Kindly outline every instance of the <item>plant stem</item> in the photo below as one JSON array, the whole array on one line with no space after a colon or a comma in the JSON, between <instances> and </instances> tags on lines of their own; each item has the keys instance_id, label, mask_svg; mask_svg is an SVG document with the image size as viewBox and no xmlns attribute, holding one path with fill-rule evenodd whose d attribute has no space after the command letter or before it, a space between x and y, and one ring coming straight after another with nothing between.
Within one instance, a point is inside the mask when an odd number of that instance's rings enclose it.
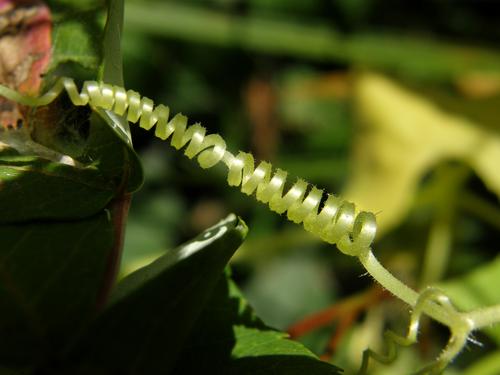
<instances>
[{"instance_id":1,"label":"plant stem","mask_svg":"<svg viewBox=\"0 0 500 375\"><path fill-rule=\"evenodd\" d=\"M487 327L499 322L500 320L500 305L495 305L490 307L482 308L469 312L465 315L473 322L474 329L479 329Z\"/></svg>"},{"instance_id":2,"label":"plant stem","mask_svg":"<svg viewBox=\"0 0 500 375\"><path fill-rule=\"evenodd\" d=\"M460 196L463 186L470 174L469 169L461 165L457 166L453 165L442 165L437 170L432 185L434 185L433 204L436 207L433 222L431 226L428 240L428 244L425 251L423 265L422 269L421 286L425 287L439 281L444 275L448 264L451 251L453 224L457 205L460 200Z\"/></svg>"},{"instance_id":3,"label":"plant stem","mask_svg":"<svg viewBox=\"0 0 500 375\"><path fill-rule=\"evenodd\" d=\"M370 275L383 287L395 296L412 307L416 305L419 297L419 293L409 287L391 274L388 270L384 268L374 255L372 251L370 249L359 256L359 260ZM428 301L424 303L423 310L426 314L442 324L449 326L451 322L449 314L442 306L430 301Z\"/></svg>"},{"instance_id":4,"label":"plant stem","mask_svg":"<svg viewBox=\"0 0 500 375\"><path fill-rule=\"evenodd\" d=\"M450 209L439 209L433 221L429 236L428 243L425 252L422 276L420 284L425 287L440 280L444 276L449 259L451 249L452 235L452 207L447 207Z\"/></svg>"},{"instance_id":5,"label":"plant stem","mask_svg":"<svg viewBox=\"0 0 500 375\"><path fill-rule=\"evenodd\" d=\"M395 296L411 306L416 304L418 297L418 293L403 283L382 266L371 250L370 250L359 256L359 259L363 266L372 277L382 286Z\"/></svg>"},{"instance_id":6,"label":"plant stem","mask_svg":"<svg viewBox=\"0 0 500 375\"><path fill-rule=\"evenodd\" d=\"M105 307L112 289L115 284L117 277L120 264L124 241L125 230L125 226L127 219L132 195L129 193L123 193L109 204L112 217L114 230L114 239L112 251L109 256L104 279L97 300L96 306L97 311L101 311Z\"/></svg>"}]
</instances>

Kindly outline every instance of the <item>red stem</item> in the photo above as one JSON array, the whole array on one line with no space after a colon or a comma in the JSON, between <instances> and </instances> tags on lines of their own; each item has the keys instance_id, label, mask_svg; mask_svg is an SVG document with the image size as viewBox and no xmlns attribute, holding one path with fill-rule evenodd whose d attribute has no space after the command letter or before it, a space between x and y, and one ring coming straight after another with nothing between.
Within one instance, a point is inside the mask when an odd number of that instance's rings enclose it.
<instances>
[{"instance_id":1,"label":"red stem","mask_svg":"<svg viewBox=\"0 0 500 375\"><path fill-rule=\"evenodd\" d=\"M121 257L124 241L126 223L132 195L129 193L125 193L111 202L111 214L113 222L114 236L114 242L108 260L101 290L97 299L97 311L101 311L107 302L108 298L115 283L118 273Z\"/></svg>"}]
</instances>

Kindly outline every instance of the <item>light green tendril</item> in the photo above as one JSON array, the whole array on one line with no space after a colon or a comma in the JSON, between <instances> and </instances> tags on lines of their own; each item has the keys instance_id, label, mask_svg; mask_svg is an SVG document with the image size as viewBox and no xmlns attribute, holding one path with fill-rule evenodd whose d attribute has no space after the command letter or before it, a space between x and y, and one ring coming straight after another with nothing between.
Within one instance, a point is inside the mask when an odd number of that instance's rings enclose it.
<instances>
[{"instance_id":1,"label":"light green tendril","mask_svg":"<svg viewBox=\"0 0 500 375\"><path fill-rule=\"evenodd\" d=\"M242 192L248 195L255 194L257 200L268 205L271 210L281 214L286 212L288 219L296 223L302 223L305 229L331 244L335 244L343 254L357 257L370 275L387 290L413 308L407 336L401 337L389 331L385 335L388 348L388 355L377 354L370 350L364 352L360 373L366 373L370 356L383 363L393 361L397 354L397 346L407 346L416 342L420 318L424 314L449 327L451 333L449 342L437 359L417 373L440 373L462 349L473 330L500 321L500 307L496 306L464 313L456 310L446 295L432 287L419 294L396 278L378 262L371 249L376 232L375 214L368 212L356 212L355 205L329 193L322 204L323 191L300 179L289 188L285 188L287 172L273 168L271 164L263 161L256 165L253 155L243 152L234 154L227 150L225 140L218 134L206 134L206 129L199 124L188 126L186 115L178 114L169 119L170 109L162 104L155 106L152 100L141 96L137 92L95 81L85 81L80 92L72 78L60 78L48 92L37 98L24 96L13 90L0 85L0 95L24 105L33 106L47 105L65 91L75 106L89 105L97 110L108 110L147 130L155 127L155 135L162 140L170 138L170 144L178 150L184 148L185 155L190 159L196 157L201 168L210 168L221 162L227 167L227 181L230 186L239 186Z\"/></svg>"}]
</instances>

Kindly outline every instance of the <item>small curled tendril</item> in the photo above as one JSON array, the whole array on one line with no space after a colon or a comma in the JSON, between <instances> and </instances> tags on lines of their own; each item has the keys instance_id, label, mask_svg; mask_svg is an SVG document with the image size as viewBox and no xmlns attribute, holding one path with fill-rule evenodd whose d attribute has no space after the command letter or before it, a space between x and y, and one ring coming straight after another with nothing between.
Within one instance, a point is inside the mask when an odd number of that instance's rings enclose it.
<instances>
[{"instance_id":1,"label":"small curled tendril","mask_svg":"<svg viewBox=\"0 0 500 375\"><path fill-rule=\"evenodd\" d=\"M206 129L199 124L188 125L186 116L178 114L169 119L170 111L168 107L161 104L155 106L152 100L141 96L137 92L95 81L85 81L80 92L72 78L61 78L49 91L39 98L28 98L4 87L0 88L0 94L27 105L39 106L48 104L65 90L73 105L79 106L89 105L95 108L111 111L133 123L139 123L139 127L149 130L155 127L155 135L164 141L171 137L170 144L177 149L185 147L184 154L190 158L196 157L201 168L210 168L223 161L228 170L227 182L231 186L239 186L242 192L248 195L254 194L258 200L268 205L271 210L281 214L286 212L288 218L295 223L302 223L305 229L317 235L328 243L335 244L343 253L353 256L368 252L376 234L376 222L374 214L369 212L356 213L354 204L329 194L322 205L323 191L300 179L286 189L287 173L280 169L274 169L270 163L264 161L256 165L253 157L250 153L240 152L236 155L226 150L226 143L219 134L206 134Z\"/></svg>"},{"instance_id":2,"label":"small curled tendril","mask_svg":"<svg viewBox=\"0 0 500 375\"><path fill-rule=\"evenodd\" d=\"M412 345L417 342L417 337L421 318L427 303L434 303L440 305L448 315L448 319L454 324L450 324L451 335L447 345L437 359L414 374L440 374L451 360L458 354L465 344L473 327L465 316L457 311L452 304L448 296L438 289L433 287L430 287L421 292L411 314L408 332L405 337L401 336L390 330L384 333L384 337L387 348L387 354L383 355L375 352L370 349L365 350L363 354L362 363L359 371L359 375L366 374L370 357L381 363L388 364L392 363L397 357L398 351L398 346L404 347Z\"/></svg>"}]
</instances>

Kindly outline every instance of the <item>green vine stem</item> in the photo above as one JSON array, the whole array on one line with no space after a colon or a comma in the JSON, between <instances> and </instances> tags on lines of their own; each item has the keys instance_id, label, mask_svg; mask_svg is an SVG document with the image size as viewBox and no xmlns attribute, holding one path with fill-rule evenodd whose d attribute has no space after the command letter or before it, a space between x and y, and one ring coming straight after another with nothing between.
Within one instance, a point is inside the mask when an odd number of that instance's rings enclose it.
<instances>
[{"instance_id":1,"label":"green vine stem","mask_svg":"<svg viewBox=\"0 0 500 375\"><path fill-rule=\"evenodd\" d=\"M471 322L473 326L472 329L475 330L485 328L494 325L500 321L500 305L496 305L487 307L476 310L471 311L465 314L465 315Z\"/></svg>"},{"instance_id":2,"label":"green vine stem","mask_svg":"<svg viewBox=\"0 0 500 375\"><path fill-rule=\"evenodd\" d=\"M89 105L96 110L105 110L121 116L147 130L156 126L155 135L164 140L171 138L170 143L176 149L184 148L185 155L190 158L196 158L202 168L209 168L221 162L228 168L227 182L231 186L239 186L242 192L248 195L254 194L258 200L268 205L271 210L280 213L287 213L288 218L295 223L302 223L305 229L317 235L327 242L336 245L343 254L357 257L369 274L388 291L413 308L407 338L401 337L390 332L386 334L390 349L397 345L405 345L416 342L420 318L423 313L449 327L451 334L447 345L435 362L419 372L439 373L462 349L473 330L485 327L500 321L500 305L464 313L456 310L446 295L433 288L426 289L420 294L400 281L381 265L371 250L371 245L376 233L375 214L367 212L356 212L354 204L333 195L324 196L323 191L300 180L288 187L286 183L287 173L279 169L274 169L270 163L260 162L257 166L251 154L240 152L236 155L226 150L226 143L219 134L206 135L206 129L198 124L187 126L187 117L178 114L169 120L169 108L163 105L155 106L152 100L141 96L136 92L94 81L85 81L80 93L72 78L61 78L47 93L37 98L24 96L4 86L0 86L0 95L28 106L40 106L48 104L65 91L75 106ZM369 356L384 361L391 357L377 355L370 351L365 351L361 372L366 369Z\"/></svg>"},{"instance_id":3,"label":"green vine stem","mask_svg":"<svg viewBox=\"0 0 500 375\"><path fill-rule=\"evenodd\" d=\"M420 285L423 287L439 281L444 274L451 254L453 240L452 231L454 225L457 206L461 196L464 184L470 175L469 169L463 166L449 165L442 165L437 168L436 175L433 179L432 187L433 195L433 204L436 209L431 223L428 241L424 255Z\"/></svg>"}]
</instances>

